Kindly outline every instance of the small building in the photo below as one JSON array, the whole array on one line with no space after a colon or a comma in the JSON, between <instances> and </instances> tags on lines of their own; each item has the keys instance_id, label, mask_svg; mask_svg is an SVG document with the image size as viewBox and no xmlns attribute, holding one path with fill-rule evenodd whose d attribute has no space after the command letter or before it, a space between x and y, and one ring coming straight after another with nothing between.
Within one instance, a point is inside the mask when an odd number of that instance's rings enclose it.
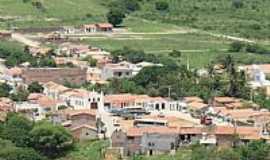
<instances>
[{"instance_id":1,"label":"small building","mask_svg":"<svg viewBox=\"0 0 270 160\"><path fill-rule=\"evenodd\" d=\"M12 34L12 32L11 31L1 30L0 31L0 38L11 38Z\"/></svg>"},{"instance_id":2,"label":"small building","mask_svg":"<svg viewBox=\"0 0 270 160\"><path fill-rule=\"evenodd\" d=\"M76 127L71 128L70 130L74 138L81 141L88 140L98 139L98 133L97 128L89 125L83 124L85 125L81 125Z\"/></svg>"},{"instance_id":3,"label":"small building","mask_svg":"<svg viewBox=\"0 0 270 160\"><path fill-rule=\"evenodd\" d=\"M113 30L113 25L109 23L98 23L97 25L96 23L97 30L103 32L112 32Z\"/></svg>"},{"instance_id":4,"label":"small building","mask_svg":"<svg viewBox=\"0 0 270 160\"><path fill-rule=\"evenodd\" d=\"M133 76L132 74L133 70L129 64L124 63L121 63L117 64L106 64L102 69L102 79L106 80L112 78L129 78Z\"/></svg>"},{"instance_id":5,"label":"small building","mask_svg":"<svg viewBox=\"0 0 270 160\"><path fill-rule=\"evenodd\" d=\"M81 58L79 57L84 57L88 56L85 54L90 51L89 47L88 45L80 44L71 43L67 42L68 43L63 43L59 45L58 49L56 50L56 54L60 56L67 56Z\"/></svg>"},{"instance_id":6,"label":"small building","mask_svg":"<svg viewBox=\"0 0 270 160\"><path fill-rule=\"evenodd\" d=\"M63 126L70 130L74 138L81 141L87 140L98 139L101 132L102 126L98 126L97 123L97 114L96 110L85 109L79 110L70 109L66 109L58 112L57 114L59 118L62 117L61 121L60 121Z\"/></svg>"},{"instance_id":7,"label":"small building","mask_svg":"<svg viewBox=\"0 0 270 160\"><path fill-rule=\"evenodd\" d=\"M87 24L82 26L81 29L84 31L82 32L88 33L103 32L112 32L113 30L113 25L109 23L99 23L95 24Z\"/></svg>"},{"instance_id":8,"label":"small building","mask_svg":"<svg viewBox=\"0 0 270 160\"><path fill-rule=\"evenodd\" d=\"M38 94L34 93L35 94L31 94L28 96L28 100L24 102L17 102L15 106L16 113L17 112L19 112L25 114L28 118L33 120L36 121L40 120L45 119L48 113L52 112L57 111L59 106L64 105L66 105L65 102L57 100L55 100L46 96L42 94Z\"/></svg>"},{"instance_id":9,"label":"small building","mask_svg":"<svg viewBox=\"0 0 270 160\"><path fill-rule=\"evenodd\" d=\"M97 28L96 24L85 24L87 25L83 25L83 27L82 27L85 33L92 33L97 32Z\"/></svg>"}]
</instances>

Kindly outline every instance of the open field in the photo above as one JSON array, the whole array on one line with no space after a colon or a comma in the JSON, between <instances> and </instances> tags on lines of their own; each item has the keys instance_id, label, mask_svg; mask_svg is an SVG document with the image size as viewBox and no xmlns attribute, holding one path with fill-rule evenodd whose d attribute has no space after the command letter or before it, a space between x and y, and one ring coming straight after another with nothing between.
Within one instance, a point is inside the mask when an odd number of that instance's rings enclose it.
<instances>
[{"instance_id":1,"label":"open field","mask_svg":"<svg viewBox=\"0 0 270 160\"><path fill-rule=\"evenodd\" d=\"M2 21L0 20L0 27L37 27L56 26L65 24L66 25L71 25L85 23L89 22L104 21L107 10L101 3L100 1L94 0L75 0L77 1L71 0L46 0L42 1L43 7L45 9L38 9L32 5L31 1L24 3L20 0L1 0L0 3L0 19L3 19ZM9 18L11 20L5 20L5 18Z\"/></svg>"},{"instance_id":2,"label":"open field","mask_svg":"<svg viewBox=\"0 0 270 160\"><path fill-rule=\"evenodd\" d=\"M155 4L156 1L148 1L141 6L141 10L135 13L134 14L138 17L142 17L146 19L152 20L156 20L161 22L194 28L220 33L239 36L241 37L256 38L269 39L270 37L269 30L270 20L270 1L262 0L233 0L209 0L205 1L193 0L164 0L169 4L169 8L164 11L160 11L156 9Z\"/></svg>"},{"instance_id":3,"label":"open field","mask_svg":"<svg viewBox=\"0 0 270 160\"><path fill-rule=\"evenodd\" d=\"M232 41L226 39L220 38L198 33L188 33L184 34L178 33L170 33L166 34L132 34L120 35L108 36L90 37L83 40L82 42L93 46L97 46L111 51L115 50L120 49L126 46L131 48L145 51L146 53L159 54L167 54L174 50L178 50L182 52L182 57L178 59L180 63L185 63L189 62L191 67L195 67L197 68L201 67L206 66L213 61L219 56L227 54L232 54L236 59L240 63L270 63L270 56L266 55L253 54L240 52L241 53L228 53L227 49L228 50Z\"/></svg>"},{"instance_id":4,"label":"open field","mask_svg":"<svg viewBox=\"0 0 270 160\"><path fill-rule=\"evenodd\" d=\"M200 67L205 66L218 57L227 54L227 51L232 41L228 39L215 37L212 33L231 35L242 37L247 37L252 40L258 38L262 39L256 42L264 45L269 48L270 44L268 39L269 35L270 1L260 0L246 0L241 8L233 8L232 1L224 0L211 0L207 1L189 0L166 0L169 5L169 10L162 12L156 10L154 1L149 1L141 5L140 9L127 17L122 24L127 33L126 34L104 35L98 35L85 38L82 42L90 45L99 47L111 51L123 48L125 46L140 50L144 50L146 53L159 54L167 54L174 50L179 50L183 53L181 58L179 58L179 63L185 63L189 62L191 67ZM108 11L107 1L103 0L98 1L96 0L42 0L44 10L38 9L31 4L31 1L26 3L16 0L0 0L0 27L41 27L71 25L76 26L86 23L106 21L105 15ZM232 53L240 63L265 63L270 62L270 56L264 55L245 53ZM8 16L12 20L3 20Z\"/></svg>"}]
</instances>

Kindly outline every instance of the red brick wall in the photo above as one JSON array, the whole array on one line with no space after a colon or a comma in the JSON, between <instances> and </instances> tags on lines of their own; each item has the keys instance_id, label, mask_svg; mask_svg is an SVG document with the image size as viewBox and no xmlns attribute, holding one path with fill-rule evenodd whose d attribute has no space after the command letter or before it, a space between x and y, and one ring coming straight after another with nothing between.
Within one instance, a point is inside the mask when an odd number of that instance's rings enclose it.
<instances>
[{"instance_id":1,"label":"red brick wall","mask_svg":"<svg viewBox=\"0 0 270 160\"><path fill-rule=\"evenodd\" d=\"M65 83L67 81L71 83L80 84L86 82L86 69L74 68L31 68L27 69L24 69L22 75L22 77L27 84L29 84L35 81L36 81L44 83L51 81L61 84Z\"/></svg>"}]
</instances>

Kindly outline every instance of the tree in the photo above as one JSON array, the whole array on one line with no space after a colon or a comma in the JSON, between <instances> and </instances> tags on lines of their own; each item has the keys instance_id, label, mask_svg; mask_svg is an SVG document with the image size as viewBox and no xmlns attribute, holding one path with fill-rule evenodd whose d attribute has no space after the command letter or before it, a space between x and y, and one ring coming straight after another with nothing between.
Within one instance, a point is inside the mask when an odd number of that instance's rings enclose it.
<instances>
[{"instance_id":1,"label":"tree","mask_svg":"<svg viewBox=\"0 0 270 160\"><path fill-rule=\"evenodd\" d=\"M245 146L242 146L239 148L238 149L241 156L241 159L246 160L269 160L269 153L270 145L262 141L254 141Z\"/></svg>"},{"instance_id":2,"label":"tree","mask_svg":"<svg viewBox=\"0 0 270 160\"><path fill-rule=\"evenodd\" d=\"M233 41L235 42L231 43L229 51L234 52L240 52L245 46L245 44L241 42L237 41Z\"/></svg>"},{"instance_id":3,"label":"tree","mask_svg":"<svg viewBox=\"0 0 270 160\"><path fill-rule=\"evenodd\" d=\"M125 12L122 10L118 8L112 8L107 14L107 18L108 22L114 25L115 26L117 26L122 23L124 18L125 18Z\"/></svg>"},{"instance_id":4,"label":"tree","mask_svg":"<svg viewBox=\"0 0 270 160\"><path fill-rule=\"evenodd\" d=\"M71 147L73 143L72 136L64 127L58 125L54 125L48 122L43 121L35 125L35 127L30 131L31 139L31 146L38 151L44 155L48 157L53 158L61 155L65 153Z\"/></svg>"},{"instance_id":5,"label":"tree","mask_svg":"<svg viewBox=\"0 0 270 160\"><path fill-rule=\"evenodd\" d=\"M168 2L164 1L159 1L155 3L156 10L163 11L167 11L169 9L169 5Z\"/></svg>"},{"instance_id":6,"label":"tree","mask_svg":"<svg viewBox=\"0 0 270 160\"><path fill-rule=\"evenodd\" d=\"M128 11L133 12L140 9L140 6L138 0L124 0L125 7Z\"/></svg>"},{"instance_id":7,"label":"tree","mask_svg":"<svg viewBox=\"0 0 270 160\"><path fill-rule=\"evenodd\" d=\"M243 1L241 0L232 0L232 5L233 7L239 9L237 8L242 8L244 5Z\"/></svg>"},{"instance_id":8,"label":"tree","mask_svg":"<svg viewBox=\"0 0 270 160\"><path fill-rule=\"evenodd\" d=\"M95 67L97 64L97 60L93 58L91 57L93 56L88 56L86 57L81 60L85 61L89 62L88 63L91 67Z\"/></svg>"},{"instance_id":9,"label":"tree","mask_svg":"<svg viewBox=\"0 0 270 160\"><path fill-rule=\"evenodd\" d=\"M239 153L232 149L222 149L224 150L219 150L218 155L217 154L218 159L216 160L241 160L240 155Z\"/></svg>"},{"instance_id":10,"label":"tree","mask_svg":"<svg viewBox=\"0 0 270 160\"><path fill-rule=\"evenodd\" d=\"M29 137L29 132L32 128L33 127L33 123L29 120L21 115L13 113L9 113L6 121L4 124L2 133L1 137L2 137L11 141L17 146L21 147L25 147L29 145L29 141L30 135Z\"/></svg>"},{"instance_id":11,"label":"tree","mask_svg":"<svg viewBox=\"0 0 270 160\"><path fill-rule=\"evenodd\" d=\"M7 84L6 83L2 83L1 85L0 83L0 97L8 97L10 92L12 88Z\"/></svg>"},{"instance_id":12,"label":"tree","mask_svg":"<svg viewBox=\"0 0 270 160\"><path fill-rule=\"evenodd\" d=\"M30 148L21 148L13 146L8 146L10 147L5 147L0 150L0 159L7 160L45 160L45 158L40 155L34 150Z\"/></svg>"},{"instance_id":13,"label":"tree","mask_svg":"<svg viewBox=\"0 0 270 160\"><path fill-rule=\"evenodd\" d=\"M182 53L181 52L177 50L173 50L173 51L169 53L169 56L176 58L178 58L182 56Z\"/></svg>"},{"instance_id":14,"label":"tree","mask_svg":"<svg viewBox=\"0 0 270 160\"><path fill-rule=\"evenodd\" d=\"M32 82L28 87L28 91L31 93L42 93L44 89L42 85L41 86L38 82L34 81L36 82Z\"/></svg>"},{"instance_id":15,"label":"tree","mask_svg":"<svg viewBox=\"0 0 270 160\"><path fill-rule=\"evenodd\" d=\"M26 101L28 96L29 96L29 94L28 90L27 90L23 88L18 88L16 92L16 93L11 94L10 97L13 101L19 101L17 102Z\"/></svg>"},{"instance_id":16,"label":"tree","mask_svg":"<svg viewBox=\"0 0 270 160\"><path fill-rule=\"evenodd\" d=\"M11 141L2 139L0 137L0 159L9 160L43 160L44 158L40 156L37 152L30 148L24 148L16 147Z\"/></svg>"},{"instance_id":17,"label":"tree","mask_svg":"<svg viewBox=\"0 0 270 160\"><path fill-rule=\"evenodd\" d=\"M49 56L47 57L42 57L38 59L38 63L37 63L39 67L56 67L56 64L53 58Z\"/></svg>"}]
</instances>

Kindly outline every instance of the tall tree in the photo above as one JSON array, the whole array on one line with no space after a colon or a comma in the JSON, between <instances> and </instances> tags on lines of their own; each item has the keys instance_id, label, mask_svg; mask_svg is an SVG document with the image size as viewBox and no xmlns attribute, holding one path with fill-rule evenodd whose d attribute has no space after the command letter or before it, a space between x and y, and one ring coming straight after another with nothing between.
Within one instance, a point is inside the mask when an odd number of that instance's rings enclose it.
<instances>
[{"instance_id":1,"label":"tall tree","mask_svg":"<svg viewBox=\"0 0 270 160\"><path fill-rule=\"evenodd\" d=\"M73 142L72 136L71 135L64 127L56 125L54 125L48 122L41 122L37 124L36 124L34 128L32 129L30 133L31 137L31 146L44 155L53 158L62 155L72 146Z\"/></svg>"}]
</instances>

